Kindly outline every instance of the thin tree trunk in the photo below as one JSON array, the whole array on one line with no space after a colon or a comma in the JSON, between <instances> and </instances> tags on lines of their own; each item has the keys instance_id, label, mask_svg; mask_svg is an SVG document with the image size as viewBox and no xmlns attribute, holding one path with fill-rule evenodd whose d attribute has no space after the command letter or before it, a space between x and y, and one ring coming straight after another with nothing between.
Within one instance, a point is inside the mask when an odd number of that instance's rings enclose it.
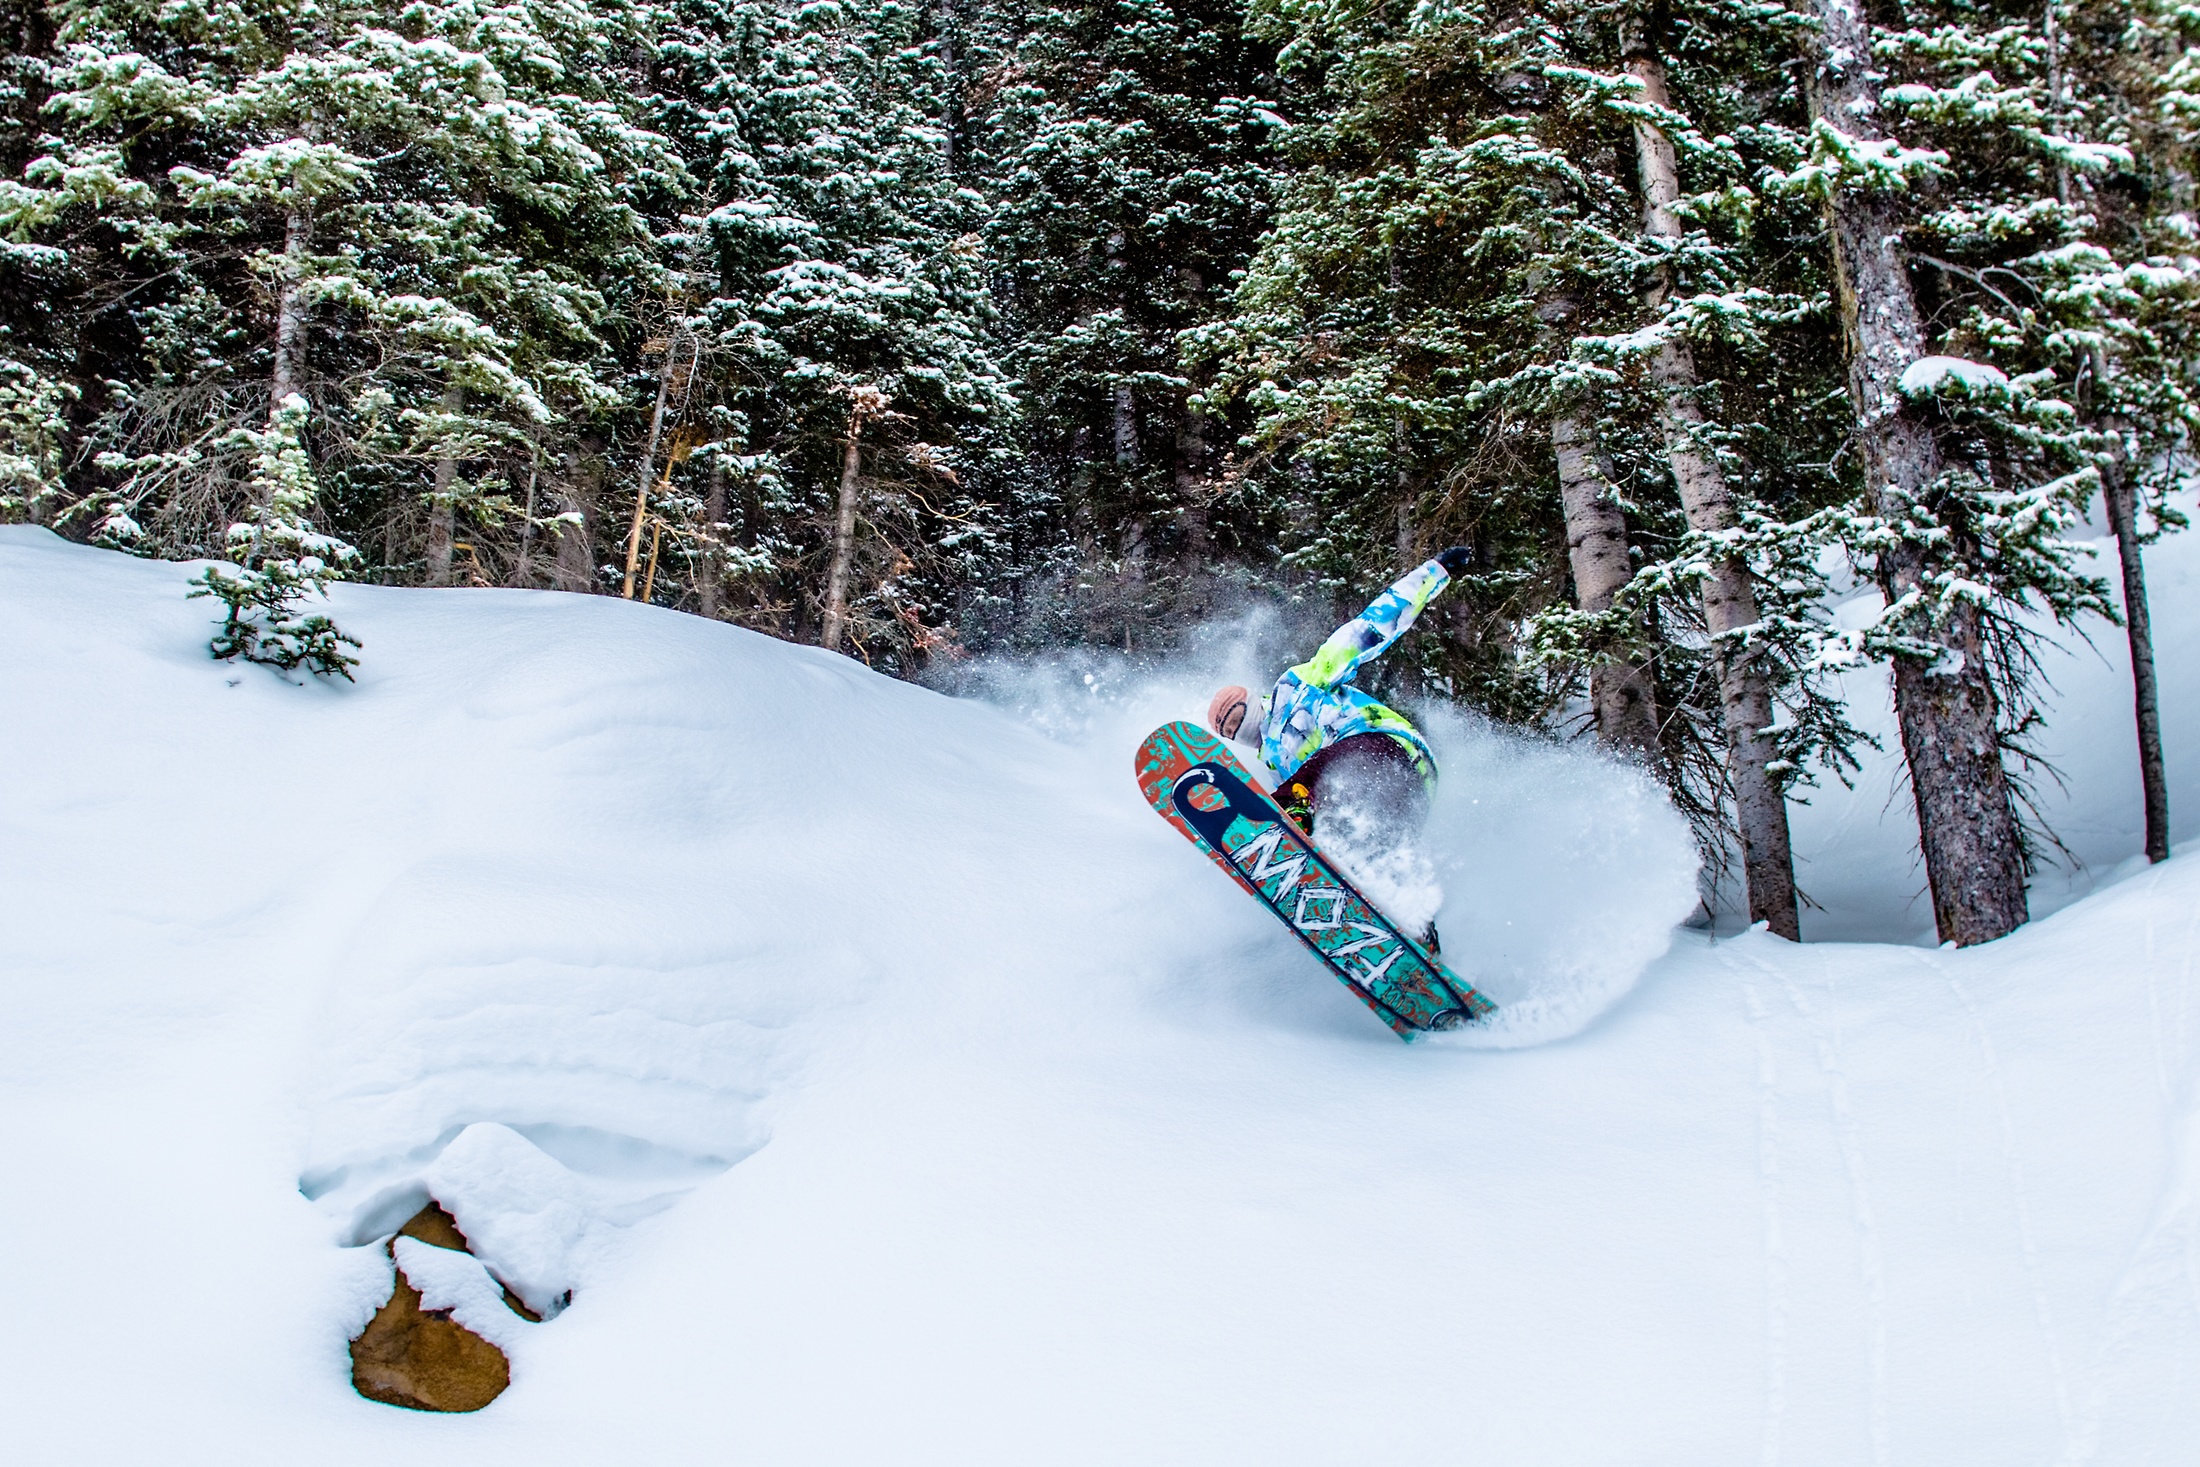
<instances>
[{"instance_id":1,"label":"thin tree trunk","mask_svg":"<svg viewBox=\"0 0 2200 1467\"><path fill-rule=\"evenodd\" d=\"M1561 491L1561 503L1577 605L1583 612L1607 611L1633 574L1624 516L1604 468L1594 429L1575 401L1556 408L1550 428ZM1646 666L1607 656L1590 669L1590 698L1600 744L1648 762L1655 761L1659 746L1655 689ZM1537 308L1547 354L1566 353L1577 303L1566 295L1552 295Z\"/></svg>"},{"instance_id":2,"label":"thin tree trunk","mask_svg":"<svg viewBox=\"0 0 2200 1467\"><path fill-rule=\"evenodd\" d=\"M1999 743L1997 698L1989 678L1983 622L1977 609L1965 601L1943 612L1928 636L1942 648L1937 658L1894 658L1895 700L1939 935L1964 947L2000 937L2026 921L2025 863L2014 803ZM1900 219L1886 196L1835 188L1826 202L1860 460L1876 514L1893 520L1922 498L1943 468L1938 444L1897 388L1902 371L1925 353L1927 336L1899 249ZM1881 104L1868 24L1852 0L1811 0L1820 27L1808 91L1813 118L1853 136L1877 139ZM1882 553L1877 574L1890 605L1927 589L1931 566L1923 548L1906 542Z\"/></svg>"},{"instance_id":3,"label":"thin tree trunk","mask_svg":"<svg viewBox=\"0 0 2200 1467\"><path fill-rule=\"evenodd\" d=\"M1186 554L1198 569L1203 570L1210 545L1211 528L1204 492L1204 466L1207 453L1205 416L1186 401L1182 406L1176 443L1174 479L1179 502Z\"/></svg>"},{"instance_id":4,"label":"thin tree trunk","mask_svg":"<svg viewBox=\"0 0 2200 1467\"><path fill-rule=\"evenodd\" d=\"M530 584L532 577L531 557L536 519L541 447L538 433L530 438L527 485L525 489L520 543L509 581L513 587L524 587Z\"/></svg>"},{"instance_id":5,"label":"thin tree trunk","mask_svg":"<svg viewBox=\"0 0 2200 1467\"><path fill-rule=\"evenodd\" d=\"M725 532L726 491L727 475L723 453L713 453L711 462L705 508L705 537L701 582L698 588L701 612L705 618L716 620L720 614L724 563L723 536Z\"/></svg>"},{"instance_id":6,"label":"thin tree trunk","mask_svg":"<svg viewBox=\"0 0 2200 1467\"><path fill-rule=\"evenodd\" d=\"M1579 608L1588 612L1605 612L1632 576L1625 522L1599 458L1593 431L1577 411L1565 410L1554 416L1552 428L1572 570ZM1654 690L1645 668L1622 659L1605 659L1591 669L1591 701L1600 743L1648 760L1654 758L1658 745L1658 723Z\"/></svg>"},{"instance_id":7,"label":"thin tree trunk","mask_svg":"<svg viewBox=\"0 0 2200 1467\"><path fill-rule=\"evenodd\" d=\"M1133 468L1139 462L1140 450L1134 393L1130 385L1126 383L1115 387L1112 420L1114 461L1118 468Z\"/></svg>"},{"instance_id":8,"label":"thin tree trunk","mask_svg":"<svg viewBox=\"0 0 2200 1467\"><path fill-rule=\"evenodd\" d=\"M845 632L857 513L857 497L860 469L860 437L862 418L852 411L844 449L838 496L838 509L823 614L823 627L819 645L837 652Z\"/></svg>"},{"instance_id":9,"label":"thin tree trunk","mask_svg":"<svg viewBox=\"0 0 2200 1467\"><path fill-rule=\"evenodd\" d=\"M1738 557L1716 562L1701 589L1706 622L1718 648L1721 702L1750 919L1791 940L1799 940L1799 918L1784 792L1772 767L1779 754L1769 731L1774 715L1772 688L1760 652L1735 636L1760 622L1747 563ZM1703 440L1705 420L1696 396L1699 381L1691 346L1675 336L1659 347L1650 365L1668 457L1691 530L1718 534L1737 523L1731 492L1718 461ZM1639 116L1634 124L1647 234L1658 240L1680 240L1684 231L1673 207L1680 195L1676 154L1669 137ZM1643 82L1642 100L1662 108L1671 107L1662 60L1638 32L1628 58L1628 71ZM1669 265L1657 272L1646 303L1655 320L1677 283Z\"/></svg>"},{"instance_id":10,"label":"thin tree trunk","mask_svg":"<svg viewBox=\"0 0 2200 1467\"><path fill-rule=\"evenodd\" d=\"M593 437L584 439L566 458L558 492L564 515L578 516L578 522L562 518L556 530L554 583L558 590L575 593L593 593L597 588L593 549L598 512L597 504L603 473L600 445Z\"/></svg>"},{"instance_id":11,"label":"thin tree trunk","mask_svg":"<svg viewBox=\"0 0 2200 1467\"><path fill-rule=\"evenodd\" d=\"M960 89L954 43L955 13L952 0L939 0L937 26L942 66L945 77L941 119L943 146L943 168L952 176L956 166L957 97Z\"/></svg>"},{"instance_id":12,"label":"thin tree trunk","mask_svg":"<svg viewBox=\"0 0 2200 1467\"><path fill-rule=\"evenodd\" d=\"M441 587L450 585L455 541L455 507L451 498L451 487L455 479L457 461L447 438L435 464L429 512L426 554L428 585ZM464 406L464 389L455 382L446 387L441 404L445 417L455 417Z\"/></svg>"},{"instance_id":13,"label":"thin tree trunk","mask_svg":"<svg viewBox=\"0 0 2200 1467\"><path fill-rule=\"evenodd\" d=\"M289 396L303 393L308 335L308 308L301 295L306 255L310 248L314 221L309 209L295 206L286 215L282 284L279 288L275 350L270 383L269 420Z\"/></svg>"},{"instance_id":14,"label":"thin tree trunk","mask_svg":"<svg viewBox=\"0 0 2200 1467\"><path fill-rule=\"evenodd\" d=\"M1182 583L1192 610L1203 615L1209 609L1211 522L1205 484L1208 450L1206 416L1192 405L1188 393L1180 401L1173 470L1182 532ZM1204 274L1197 266L1182 266L1178 274L1187 295L1196 302L1204 296Z\"/></svg>"},{"instance_id":15,"label":"thin tree trunk","mask_svg":"<svg viewBox=\"0 0 2200 1467\"><path fill-rule=\"evenodd\" d=\"M295 206L286 213L282 281L278 294L275 348L269 386L268 422L271 427L279 411L290 396L303 394L308 340L308 307L301 294L305 260L311 241L313 219L309 209ZM273 494L272 483L260 498L261 513L246 550L243 564L256 567Z\"/></svg>"},{"instance_id":16,"label":"thin tree trunk","mask_svg":"<svg viewBox=\"0 0 2200 1467\"><path fill-rule=\"evenodd\" d=\"M649 496L681 339L681 331L676 327L669 333L655 401L637 475L635 504L627 542L627 551L622 596L632 599Z\"/></svg>"},{"instance_id":17,"label":"thin tree trunk","mask_svg":"<svg viewBox=\"0 0 2200 1467\"><path fill-rule=\"evenodd\" d=\"M2150 862L2163 862L2170 855L2168 799L2149 608L2136 521L2136 493L2119 465L2104 479L2104 495L2117 540L2127 632L2131 658L2145 821L2145 851Z\"/></svg>"}]
</instances>

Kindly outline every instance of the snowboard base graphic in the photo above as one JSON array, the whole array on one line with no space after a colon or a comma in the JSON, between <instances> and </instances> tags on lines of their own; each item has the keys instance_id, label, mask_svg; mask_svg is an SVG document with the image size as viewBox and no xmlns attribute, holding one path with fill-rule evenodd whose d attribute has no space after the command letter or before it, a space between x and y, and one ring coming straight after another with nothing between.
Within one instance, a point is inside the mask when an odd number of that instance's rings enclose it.
<instances>
[{"instance_id":1,"label":"snowboard base graphic","mask_svg":"<svg viewBox=\"0 0 2200 1467\"><path fill-rule=\"evenodd\" d=\"M1496 1006L1405 936L1329 863L1267 795L1254 785L1223 740L1193 722L1175 721L1155 730L1142 744L1137 759L1138 779L1148 802L1268 908L1327 964L1340 980L1402 1038L1470 1023L1494 1011Z\"/></svg>"}]
</instances>

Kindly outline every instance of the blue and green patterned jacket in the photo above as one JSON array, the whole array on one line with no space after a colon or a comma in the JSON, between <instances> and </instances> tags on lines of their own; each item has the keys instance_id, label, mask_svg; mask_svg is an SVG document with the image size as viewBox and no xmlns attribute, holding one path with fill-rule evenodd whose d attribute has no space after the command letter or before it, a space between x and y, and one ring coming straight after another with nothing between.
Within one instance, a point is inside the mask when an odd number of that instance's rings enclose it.
<instances>
[{"instance_id":1,"label":"blue and green patterned jacket","mask_svg":"<svg viewBox=\"0 0 2200 1467\"><path fill-rule=\"evenodd\" d=\"M1287 669L1263 703L1262 754L1281 785L1320 750L1352 735L1374 732L1394 737L1405 749L1426 785L1433 791L1438 767L1423 735L1400 714L1351 685L1360 667L1383 653L1408 630L1425 607L1450 581L1440 562L1431 559L1396 582L1356 618L1335 631L1309 661Z\"/></svg>"}]
</instances>

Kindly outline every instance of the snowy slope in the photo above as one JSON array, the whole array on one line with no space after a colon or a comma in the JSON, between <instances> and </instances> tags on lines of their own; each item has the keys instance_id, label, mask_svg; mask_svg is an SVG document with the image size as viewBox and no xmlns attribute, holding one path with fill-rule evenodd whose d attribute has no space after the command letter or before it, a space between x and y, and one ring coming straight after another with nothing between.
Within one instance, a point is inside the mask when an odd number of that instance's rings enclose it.
<instances>
[{"instance_id":1,"label":"snowy slope","mask_svg":"<svg viewBox=\"0 0 2200 1467\"><path fill-rule=\"evenodd\" d=\"M2182 1462L2199 1436L2200 868L2184 855L1974 952L1675 934L1693 899L1685 834L1639 782L1594 760L1442 727L1446 946L1520 1017L1499 1039L1401 1046L1137 799L1127 741L1192 694L1162 678L1059 743L1005 712L876 678L848 661L614 600L342 588L336 615L368 644L358 687L299 687L204 659L205 605L180 599L188 570L87 551L20 528L0 531L0 1163L23 1203L0 1212L13 1289L0 1348L0 1460L42 1463L219 1462L1295 1463ZM476 1417L420 1417L354 1396L343 1343L389 1286L376 1235L433 1187L524 1293L571 1308L513 1333L514 1387Z\"/></svg>"}]
</instances>

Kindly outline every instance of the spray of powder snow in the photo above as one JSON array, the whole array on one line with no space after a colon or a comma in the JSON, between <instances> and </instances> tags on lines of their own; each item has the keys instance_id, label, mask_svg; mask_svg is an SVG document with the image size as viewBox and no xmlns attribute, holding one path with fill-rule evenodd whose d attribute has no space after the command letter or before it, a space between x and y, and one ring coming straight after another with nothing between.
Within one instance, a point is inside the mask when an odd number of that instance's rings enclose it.
<instances>
[{"instance_id":1,"label":"spray of powder snow","mask_svg":"<svg viewBox=\"0 0 2200 1467\"><path fill-rule=\"evenodd\" d=\"M1446 1045L1504 1049L1546 1043L1578 1033L1626 995L1697 906L1696 857L1687 828L1651 779L1583 748L1525 736L1435 703L1409 709L1435 749L1443 777L1418 849L1372 853L1349 838L1333 853L1363 890L1410 932L1433 916L1441 932L1446 962L1503 1006L1494 1021L1439 1038ZM1002 705L1087 760L1091 779L1115 782L1133 799L1130 753L1150 730L1171 718L1201 719L1214 688L1236 682L1265 693L1283 667L1306 657L1330 627L1287 624L1278 612L1263 610L1196 630L1181 653L1156 660L1087 648L1025 660L993 659L960 668L953 691Z\"/></svg>"}]
</instances>

